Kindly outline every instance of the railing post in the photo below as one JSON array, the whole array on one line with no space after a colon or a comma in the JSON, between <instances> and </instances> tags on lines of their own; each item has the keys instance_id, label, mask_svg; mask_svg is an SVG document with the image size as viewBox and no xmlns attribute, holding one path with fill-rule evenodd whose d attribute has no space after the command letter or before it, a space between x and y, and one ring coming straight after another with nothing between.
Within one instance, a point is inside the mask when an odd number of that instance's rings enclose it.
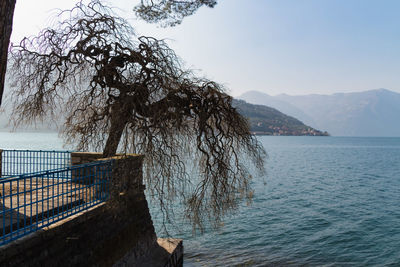
<instances>
[{"instance_id":1,"label":"railing post","mask_svg":"<svg viewBox=\"0 0 400 267\"><path fill-rule=\"evenodd\" d=\"M2 154L3 150L1 148L0 150L0 179L2 176Z\"/></svg>"},{"instance_id":2,"label":"railing post","mask_svg":"<svg viewBox=\"0 0 400 267\"><path fill-rule=\"evenodd\" d=\"M70 153L71 157L71 164L72 166L93 162L102 158L102 153L90 152L72 152ZM72 173L72 181L76 183L85 184L90 184L94 182L95 181L90 181L90 179L80 179L80 177L89 177L92 172L93 175L93 170L83 169Z\"/></svg>"}]
</instances>

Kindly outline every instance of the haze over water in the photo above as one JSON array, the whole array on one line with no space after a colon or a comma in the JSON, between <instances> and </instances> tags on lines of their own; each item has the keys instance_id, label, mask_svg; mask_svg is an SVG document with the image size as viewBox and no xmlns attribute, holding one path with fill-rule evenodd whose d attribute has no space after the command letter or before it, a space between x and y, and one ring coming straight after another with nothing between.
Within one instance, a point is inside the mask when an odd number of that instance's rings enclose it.
<instances>
[{"instance_id":1,"label":"haze over water","mask_svg":"<svg viewBox=\"0 0 400 267\"><path fill-rule=\"evenodd\" d=\"M267 162L268 170L267 177L253 180L255 195L253 204L249 207L244 203L236 214L226 218L224 226L217 232L209 232L193 237L189 225L178 225L184 230L173 232L172 236L183 238L185 249L185 266L296 266L300 265L313 266L341 266L345 265L358 266L400 266L400 260L400 152L400 138L315 137L259 137L269 155ZM62 149L62 143L56 134L30 133L0 133L0 148L49 149ZM152 215L156 225L159 229L159 215L153 210Z\"/></svg>"}]
</instances>

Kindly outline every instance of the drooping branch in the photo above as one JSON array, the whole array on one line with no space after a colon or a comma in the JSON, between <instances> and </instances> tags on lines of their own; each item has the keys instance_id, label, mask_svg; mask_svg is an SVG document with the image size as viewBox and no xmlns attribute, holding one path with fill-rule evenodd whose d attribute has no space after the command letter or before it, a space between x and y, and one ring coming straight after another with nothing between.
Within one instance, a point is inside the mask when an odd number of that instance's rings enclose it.
<instances>
[{"instance_id":1,"label":"drooping branch","mask_svg":"<svg viewBox=\"0 0 400 267\"><path fill-rule=\"evenodd\" d=\"M114 155L118 151L145 154L145 168L147 188L159 201L161 208L168 214L173 202L179 195L186 205L186 216L201 229L207 217L217 225L225 213L237 207L238 200L251 195L249 164L253 164L263 172L264 151L255 137L250 134L248 122L232 107L232 99L218 83L194 76L191 71L183 69L179 59L166 43L151 37L136 37L133 30L126 21L113 15L111 10L94 0L87 5L80 2L73 9L60 13L61 22L53 27L43 30L37 37L24 40L12 49L12 71L16 92L15 113L19 115L19 121L29 121L57 113L61 106L65 121L64 134L68 142L74 142L80 150L100 150L107 156ZM188 167L195 170L189 172Z\"/></svg>"}]
</instances>

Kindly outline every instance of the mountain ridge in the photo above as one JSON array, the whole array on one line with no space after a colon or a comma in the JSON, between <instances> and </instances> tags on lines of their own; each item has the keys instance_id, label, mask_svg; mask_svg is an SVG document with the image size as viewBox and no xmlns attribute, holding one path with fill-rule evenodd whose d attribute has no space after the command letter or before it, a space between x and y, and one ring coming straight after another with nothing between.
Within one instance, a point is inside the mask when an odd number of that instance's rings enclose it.
<instances>
[{"instance_id":1,"label":"mountain ridge","mask_svg":"<svg viewBox=\"0 0 400 267\"><path fill-rule=\"evenodd\" d=\"M295 96L284 94L273 96L260 92L251 91L243 94L238 98L253 104L262 104L270 106L298 119L314 128L323 129L336 136L400 136L400 94L383 88L359 92L343 93L337 93L329 95L318 94L300 95ZM285 112L281 110L282 105L285 110L285 103L290 107L296 108L286 108ZM294 109L301 110L298 112Z\"/></svg>"}]
</instances>

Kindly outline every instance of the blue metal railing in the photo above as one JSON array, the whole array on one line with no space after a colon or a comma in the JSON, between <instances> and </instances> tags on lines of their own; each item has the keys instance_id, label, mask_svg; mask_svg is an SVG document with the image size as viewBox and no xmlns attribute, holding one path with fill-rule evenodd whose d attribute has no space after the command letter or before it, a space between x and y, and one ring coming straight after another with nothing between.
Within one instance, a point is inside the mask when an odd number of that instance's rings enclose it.
<instances>
[{"instance_id":1,"label":"blue metal railing","mask_svg":"<svg viewBox=\"0 0 400 267\"><path fill-rule=\"evenodd\" d=\"M56 169L71 166L71 156L70 151L53 151L31 150L2 150L1 157L2 155L1 166L1 176L5 177L36 172L52 169Z\"/></svg>"},{"instance_id":2,"label":"blue metal railing","mask_svg":"<svg viewBox=\"0 0 400 267\"><path fill-rule=\"evenodd\" d=\"M9 176L0 180L0 245L5 244L65 218L87 209L107 200L109 196L112 171L112 161L96 161L96 162L42 171L26 174L21 174L11 177ZM56 163L51 163L47 166L61 166ZM6 160L3 150L2 162ZM49 157L58 160L57 156L51 156ZM21 164L11 165L20 167Z\"/></svg>"}]
</instances>

